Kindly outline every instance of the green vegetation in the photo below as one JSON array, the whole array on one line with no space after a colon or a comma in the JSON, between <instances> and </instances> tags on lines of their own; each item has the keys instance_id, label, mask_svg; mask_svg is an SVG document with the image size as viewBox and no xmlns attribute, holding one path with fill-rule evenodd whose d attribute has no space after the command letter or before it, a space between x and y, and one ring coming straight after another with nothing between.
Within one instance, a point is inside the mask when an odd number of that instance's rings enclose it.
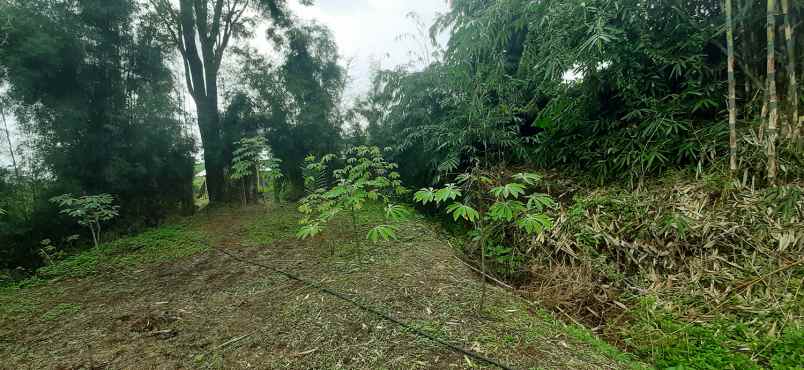
<instances>
[{"instance_id":1,"label":"green vegetation","mask_svg":"<svg viewBox=\"0 0 804 370\"><path fill-rule=\"evenodd\" d=\"M328 163L337 158L333 155L327 155L318 160L313 155L305 160L308 164L305 168L310 175L304 179L309 194L300 201L299 211L306 216L300 221L303 226L296 235L302 239L312 237L322 232L325 226L340 213L348 213L351 219L353 234L356 241L360 238L358 227L359 220L367 202L377 202L385 207L385 219L390 222L398 222L407 217L409 212L404 206L392 203L393 200L407 193L396 170L398 165L384 161L380 148L361 146L345 152L342 160L344 167L330 171L336 183L330 188L321 183L326 181ZM388 223L372 227L365 236L371 241L396 239L396 228ZM314 213L318 214L314 217L310 216Z\"/></svg>"},{"instance_id":2,"label":"green vegetation","mask_svg":"<svg viewBox=\"0 0 804 370\"><path fill-rule=\"evenodd\" d=\"M327 314L337 303L224 260L222 249L300 272L354 295L365 294L425 330L532 367L591 368L631 366L629 353L662 369L799 369L804 357L804 131L800 108L804 2L784 0L452 0L429 24L415 13L408 16L419 33L399 35L417 45L410 64L392 67L372 64L369 90L347 102L350 65L341 57L334 32L324 25L295 16L296 3L279 0L0 0L0 262L0 337L12 332L19 345L0 340L0 350L19 367L132 367L118 358L43 364L28 352L50 330L62 341L54 356L79 342L81 354L96 344L71 333L101 337L102 326L130 328L97 351L100 357L143 337L194 349L162 367L287 367L297 360L319 368L480 367L469 360L457 359L361 316ZM184 337L180 323L200 311L239 334L214 332L209 343ZM116 313L117 305L133 304L130 297L141 299L134 318ZM452 230L451 240L431 232L439 225ZM16 322L34 317L35 329L21 328ZM273 328L261 320L266 311L274 315ZM503 296L493 283L521 297ZM247 355L234 364L229 351ZM265 364L258 358L270 352L272 362ZM85 293L95 301L70 299ZM401 184L420 190L411 196ZM324 6L301 0L299 6Z\"/></svg>"},{"instance_id":3,"label":"green vegetation","mask_svg":"<svg viewBox=\"0 0 804 370\"><path fill-rule=\"evenodd\" d=\"M73 218L81 225L90 229L93 241L95 247L98 247L101 236L102 223L108 222L119 215L119 206L113 204L114 198L108 194L103 194L91 196L84 196L76 198L70 194L64 194L50 199L50 201L57 204L61 209L61 213L68 215Z\"/></svg>"},{"instance_id":4,"label":"green vegetation","mask_svg":"<svg viewBox=\"0 0 804 370\"><path fill-rule=\"evenodd\" d=\"M122 368L134 357L142 367L164 362L170 355L180 366L238 368L240 359L253 356L267 366L337 367L347 357L356 368L380 368L391 358L417 367L465 365L467 360L434 343L308 287L221 256L212 249L172 251L183 244L233 246L228 251L289 270L341 292L350 292L366 302L436 336L467 346L519 368L560 368L637 367L632 358L615 350L603 351L603 344L584 328L569 326L503 290L491 287L488 293L487 318L477 318L472 308L481 284L448 250L445 235L432 231L433 226L417 216L398 223L398 240L367 244L359 259L352 253L327 254L320 249L321 243L349 244L352 234L325 233L319 236L320 241L298 241L292 233L300 215L291 206L271 205L220 209L99 247L109 253L101 255L86 250L84 260L96 259L93 269L87 269L80 275L69 272L82 269L71 260L62 262L62 268L47 270L47 275L17 286L0 288L0 328L11 340L34 339L29 345L0 344L4 365L89 364L77 351L68 350L91 341L98 348L114 348L114 352L96 354L95 361ZM370 203L359 227L366 228L383 216L383 206ZM349 225L348 214L342 214L331 221L339 225ZM49 341L36 341L40 335L49 336ZM478 367L487 368L471 358Z\"/></svg>"}]
</instances>

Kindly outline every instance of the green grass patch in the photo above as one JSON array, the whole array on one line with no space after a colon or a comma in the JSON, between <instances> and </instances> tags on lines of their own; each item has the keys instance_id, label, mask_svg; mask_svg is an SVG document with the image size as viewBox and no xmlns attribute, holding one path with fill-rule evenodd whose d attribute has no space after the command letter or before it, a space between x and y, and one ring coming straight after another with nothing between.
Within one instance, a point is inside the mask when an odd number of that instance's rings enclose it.
<instances>
[{"instance_id":1,"label":"green grass patch","mask_svg":"<svg viewBox=\"0 0 804 370\"><path fill-rule=\"evenodd\" d=\"M0 287L0 318L7 319L11 319L20 316L28 315L36 310L39 306L39 301L26 294L22 294L22 291L18 285L7 285L9 286Z\"/></svg>"},{"instance_id":2,"label":"green grass patch","mask_svg":"<svg viewBox=\"0 0 804 370\"><path fill-rule=\"evenodd\" d=\"M189 227L185 223L160 227L135 236L123 238L113 242L103 244L96 248L90 249L40 269L38 275L47 278L82 277L94 274L104 268L128 268L145 264L163 262L195 254L208 249L202 233Z\"/></svg>"},{"instance_id":3,"label":"green grass patch","mask_svg":"<svg viewBox=\"0 0 804 370\"><path fill-rule=\"evenodd\" d=\"M804 369L804 327L788 327L780 336L758 335L746 324L724 315L715 320L703 323L689 323L676 319L670 314L655 308L654 299L650 297L643 299L634 311L636 321L623 329L627 343L637 355L651 361L660 369L785 369Z\"/></svg>"},{"instance_id":4,"label":"green grass patch","mask_svg":"<svg viewBox=\"0 0 804 370\"><path fill-rule=\"evenodd\" d=\"M299 213L294 209L292 205L272 205L266 209L265 214L257 218L256 220L246 227L246 234L244 240L247 244L255 246L264 246L281 239L293 239L298 225Z\"/></svg>"},{"instance_id":5,"label":"green grass patch","mask_svg":"<svg viewBox=\"0 0 804 370\"><path fill-rule=\"evenodd\" d=\"M55 306L48 311L43 315L43 318L48 321L51 321L59 319L63 317L73 315L80 311L81 306L76 304L60 303Z\"/></svg>"}]
</instances>

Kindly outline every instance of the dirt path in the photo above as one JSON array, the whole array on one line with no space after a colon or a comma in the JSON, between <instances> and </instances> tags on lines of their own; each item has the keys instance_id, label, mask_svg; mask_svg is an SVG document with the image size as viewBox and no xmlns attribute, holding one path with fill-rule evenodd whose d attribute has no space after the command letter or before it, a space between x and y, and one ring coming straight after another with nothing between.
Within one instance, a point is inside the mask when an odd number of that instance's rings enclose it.
<instances>
[{"instance_id":1,"label":"dirt path","mask_svg":"<svg viewBox=\"0 0 804 370\"><path fill-rule=\"evenodd\" d=\"M224 210L197 217L183 229L189 235L202 230L200 243L210 245L205 251L163 262L121 267L80 278L66 279L0 294L0 304L10 305L0 312L0 369L174 369L207 368L243 369L428 368L437 369L482 367L480 364L333 297L260 268L231 259L216 249L221 248L239 256L290 271L367 303L432 334L521 369L533 368L580 369L626 368L626 358L578 328L568 327L500 289L491 288L485 313L478 316L476 308L480 292L478 279L455 258L445 239L420 219L402 225L399 241L364 245L359 250L350 243L350 236L336 232L326 238L301 242L292 237L296 216L289 207ZM330 255L330 245L338 246L335 256Z\"/></svg>"}]
</instances>

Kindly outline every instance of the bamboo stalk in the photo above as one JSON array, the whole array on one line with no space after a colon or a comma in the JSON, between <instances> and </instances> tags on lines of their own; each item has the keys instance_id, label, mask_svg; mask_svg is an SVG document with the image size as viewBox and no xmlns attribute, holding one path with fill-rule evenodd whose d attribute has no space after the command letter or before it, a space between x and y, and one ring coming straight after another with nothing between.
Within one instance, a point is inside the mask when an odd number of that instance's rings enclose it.
<instances>
[{"instance_id":1,"label":"bamboo stalk","mask_svg":"<svg viewBox=\"0 0 804 370\"><path fill-rule=\"evenodd\" d=\"M767 179L770 184L774 184L776 180L777 170L776 145L778 111L778 98L776 92L775 49L775 35L776 31L775 8L775 0L767 0L767 70L768 84L769 104L768 108L769 112L768 125L767 150Z\"/></svg>"},{"instance_id":2,"label":"bamboo stalk","mask_svg":"<svg viewBox=\"0 0 804 370\"><path fill-rule=\"evenodd\" d=\"M787 58L788 88L789 115L788 121L788 129L786 133L786 138L797 138L799 135L800 126L798 123L798 88L796 68L795 45L794 31L791 23L790 8L789 0L782 0L782 8L784 15L784 23Z\"/></svg>"},{"instance_id":3,"label":"bamboo stalk","mask_svg":"<svg viewBox=\"0 0 804 370\"><path fill-rule=\"evenodd\" d=\"M730 159L730 170L733 175L737 170L737 151L736 128L736 84L734 66L734 32L732 10L732 0L725 0L725 9L727 25L727 48L728 64L729 116L729 137Z\"/></svg>"}]
</instances>

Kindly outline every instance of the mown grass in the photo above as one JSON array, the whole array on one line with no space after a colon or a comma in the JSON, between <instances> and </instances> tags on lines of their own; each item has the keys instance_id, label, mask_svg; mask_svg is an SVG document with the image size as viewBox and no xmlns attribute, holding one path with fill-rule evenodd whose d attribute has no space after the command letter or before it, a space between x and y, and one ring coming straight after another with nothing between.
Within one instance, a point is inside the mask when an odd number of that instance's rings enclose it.
<instances>
[{"instance_id":1,"label":"mown grass","mask_svg":"<svg viewBox=\"0 0 804 370\"><path fill-rule=\"evenodd\" d=\"M96 248L90 248L38 269L34 275L22 281L0 285L0 317L7 318L24 317L47 305L47 296L58 293L59 286L50 283L65 279L76 279L88 277L102 273L115 273L139 268L146 265L167 262L199 253L208 249L210 240L215 238L209 230L211 225L226 214L238 212L236 208L224 208L200 213L190 218L175 220L169 224L103 244ZM57 308L55 312L48 311L49 315L56 315L60 312Z\"/></svg>"},{"instance_id":2,"label":"mown grass","mask_svg":"<svg viewBox=\"0 0 804 370\"><path fill-rule=\"evenodd\" d=\"M361 300L436 336L514 364L542 364L547 368L593 368L604 367L641 368L634 358L607 345L584 327L565 324L545 311L499 289L489 288L483 313L477 313L481 282L452 255L444 234L417 216L399 225L399 240L373 243L365 239L365 230L382 220L382 208L371 204L360 217L360 235L354 235L349 217L336 219L326 232L313 240L300 241L295 239L298 215L292 205L267 208L231 209L199 215L70 257L41 271L34 280L0 289L0 331L7 330L18 340L32 341L31 347L0 346L0 352L16 356L13 363L52 363L48 349L36 343L38 333L56 325L61 332L51 345L62 353L55 363L80 364L82 360L70 355L78 343L101 343L116 351L109 361L136 360L143 345L156 357L168 347L181 367L231 368L242 366L237 358L251 358L270 368L352 368L442 368L449 364L472 368L488 368L472 360L465 360L432 342L300 284L213 253L202 253L209 248L231 248L234 253L285 269ZM159 342L130 332L128 319L110 318L112 314L133 319L155 317L170 309L184 319L165 325L181 334L174 340ZM19 322L37 323L29 332L20 331ZM78 329L93 333L76 339L72 332ZM167 292L157 291L166 286L174 287ZM243 341L229 342L244 335ZM383 365L395 359L395 365ZM329 254L330 245L337 253Z\"/></svg>"},{"instance_id":3,"label":"mown grass","mask_svg":"<svg viewBox=\"0 0 804 370\"><path fill-rule=\"evenodd\" d=\"M144 264L164 262L191 255L208 249L202 232L191 227L186 223L170 225L147 231L141 234L101 245L97 248L90 249L38 270L37 274L42 278L78 278L98 273L101 269L107 271L122 268L129 268Z\"/></svg>"}]
</instances>

